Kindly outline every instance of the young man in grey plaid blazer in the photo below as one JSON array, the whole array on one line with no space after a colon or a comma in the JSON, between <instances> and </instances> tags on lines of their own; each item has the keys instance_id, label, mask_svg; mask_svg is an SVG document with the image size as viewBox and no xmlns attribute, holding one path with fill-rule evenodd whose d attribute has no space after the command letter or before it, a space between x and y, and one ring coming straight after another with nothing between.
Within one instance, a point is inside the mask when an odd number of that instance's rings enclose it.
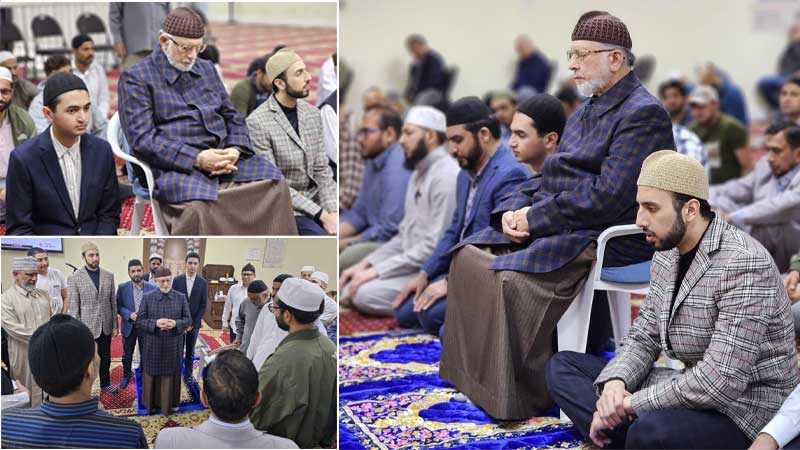
<instances>
[{"instance_id":1,"label":"young man in grey plaid blazer","mask_svg":"<svg viewBox=\"0 0 800 450\"><path fill-rule=\"evenodd\" d=\"M338 212L337 189L323 144L323 131L320 111L302 99L308 96L311 77L301 57L291 50L285 49L274 54L266 63L266 74L273 87L274 95L247 117L247 125L251 142L256 153L264 156L279 168L288 183L299 235L336 235L338 227Z\"/></svg>"},{"instance_id":2,"label":"young man in grey plaid blazer","mask_svg":"<svg viewBox=\"0 0 800 450\"><path fill-rule=\"evenodd\" d=\"M639 316L611 362L592 355L560 351L547 365L547 383L552 396L582 434L601 447L628 448L747 448L800 380L789 299L774 261L762 245L713 213L708 203L708 179L702 164L690 157L668 149L654 153L644 161L638 181L638 226L643 227L647 241L657 250L652 262L649 294L642 304ZM652 367L662 353L685 364L684 370Z\"/></svg>"},{"instance_id":3,"label":"young man in grey plaid blazer","mask_svg":"<svg viewBox=\"0 0 800 450\"><path fill-rule=\"evenodd\" d=\"M111 393L118 393L117 388L110 384L111 339L119 334L117 316L118 312L116 303L114 278L113 274L100 268L100 256L98 247L92 242L86 242L81 247L81 255L86 265L79 269L68 278L68 298L71 314L86 325L91 331L97 344L97 351L100 357L99 377L101 390Z\"/></svg>"}]
</instances>

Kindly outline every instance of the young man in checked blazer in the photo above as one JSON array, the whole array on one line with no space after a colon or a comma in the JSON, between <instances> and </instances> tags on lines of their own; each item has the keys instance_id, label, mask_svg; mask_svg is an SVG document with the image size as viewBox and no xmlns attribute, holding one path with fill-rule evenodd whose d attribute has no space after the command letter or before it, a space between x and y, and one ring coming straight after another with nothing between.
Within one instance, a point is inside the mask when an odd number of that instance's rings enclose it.
<instances>
[{"instance_id":1,"label":"young man in checked blazer","mask_svg":"<svg viewBox=\"0 0 800 450\"><path fill-rule=\"evenodd\" d=\"M699 161L668 149L654 153L644 162L638 182L637 202L639 206L636 224L643 229L648 242L657 250L652 262L649 293L627 337L610 363L594 355L562 351L551 358L546 372L549 391L563 412L567 414L581 433L602 448L747 448L800 381L789 300L773 258L760 243L710 211L707 174ZM662 353L685 364L683 370L652 367Z\"/></svg>"},{"instance_id":2,"label":"young man in checked blazer","mask_svg":"<svg viewBox=\"0 0 800 450\"><path fill-rule=\"evenodd\" d=\"M338 212L337 189L323 144L323 132L320 111L302 99L308 96L311 77L301 57L291 50L285 49L274 54L266 63L266 74L273 87L274 95L247 117L247 124L251 142L257 154L262 155L278 167L288 183L299 235L336 235L338 228Z\"/></svg>"},{"instance_id":3,"label":"young man in checked blazer","mask_svg":"<svg viewBox=\"0 0 800 450\"><path fill-rule=\"evenodd\" d=\"M86 242L81 247L81 252L85 265L70 276L67 281L68 287L68 298L71 314L86 325L91 331L95 339L98 354L100 358L99 376L101 389L110 393L118 393L117 388L110 384L111 340L119 334L117 316L118 312L116 302L114 277L112 273L100 268L100 255L98 247L93 242Z\"/></svg>"}]
</instances>

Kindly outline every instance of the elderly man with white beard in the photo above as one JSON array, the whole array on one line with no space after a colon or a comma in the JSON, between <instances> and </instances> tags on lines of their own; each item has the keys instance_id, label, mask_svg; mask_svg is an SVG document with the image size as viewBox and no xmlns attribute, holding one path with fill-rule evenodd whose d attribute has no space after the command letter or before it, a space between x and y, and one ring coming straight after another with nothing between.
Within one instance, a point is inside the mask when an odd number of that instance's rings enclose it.
<instances>
[{"instance_id":1,"label":"elderly man with white beard","mask_svg":"<svg viewBox=\"0 0 800 450\"><path fill-rule=\"evenodd\" d=\"M633 72L632 40L623 21L602 10L584 13L575 25L567 58L579 91L589 98L568 120L556 151L543 164L541 186L525 207L503 214L503 233L517 245L505 253L469 245L456 251L448 275L448 297L440 374L490 415L499 419L523 419L542 414L554 405L545 385L544 368L552 352L552 334L559 320L582 287L596 256L596 239L603 230L611 226L634 223L636 216L636 183L643 160L659 149L675 149L670 119L660 102L647 92ZM621 266L650 260L653 250L641 236L615 238L605 250L606 265Z\"/></svg>"},{"instance_id":2,"label":"elderly man with white beard","mask_svg":"<svg viewBox=\"0 0 800 450\"><path fill-rule=\"evenodd\" d=\"M37 278L37 264L35 259L31 257L14 258L12 272L14 279L14 285L2 293L2 328L8 335L9 349L9 362L15 378L29 391L31 406L35 407L41 404L43 397L42 389L36 384L28 362L28 355L31 337L36 329L47 322L50 317L50 300L47 292L36 288Z\"/></svg>"},{"instance_id":3,"label":"elderly man with white beard","mask_svg":"<svg viewBox=\"0 0 800 450\"><path fill-rule=\"evenodd\" d=\"M159 36L159 44L152 53L122 73L119 82L120 121L132 153L152 166L156 177L156 197L169 233L173 235L278 235L297 234L288 187L279 170L263 156L254 153L243 116L234 109L225 88L211 63L197 57L204 49L203 39L205 29L201 18L189 8L179 7L170 12L164 21ZM145 176L134 166L137 177L143 181Z\"/></svg>"}]
</instances>

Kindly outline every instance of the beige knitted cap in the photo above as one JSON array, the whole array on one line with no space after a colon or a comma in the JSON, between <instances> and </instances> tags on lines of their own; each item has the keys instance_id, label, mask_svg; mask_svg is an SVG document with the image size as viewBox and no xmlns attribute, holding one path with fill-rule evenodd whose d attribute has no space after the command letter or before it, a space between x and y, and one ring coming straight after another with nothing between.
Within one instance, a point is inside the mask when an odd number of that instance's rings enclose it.
<instances>
[{"instance_id":1,"label":"beige knitted cap","mask_svg":"<svg viewBox=\"0 0 800 450\"><path fill-rule=\"evenodd\" d=\"M659 189L670 192L688 195L699 199L708 200L709 196L708 180L705 169L697 160L689 156L681 154L673 150L662 150L653 153L645 159L637 182L637 186L645 186Z\"/></svg>"},{"instance_id":2,"label":"beige knitted cap","mask_svg":"<svg viewBox=\"0 0 800 450\"><path fill-rule=\"evenodd\" d=\"M94 250L95 252L99 252L97 245L90 241L89 241L81 245L81 253L82 255L86 253L86 252L90 250Z\"/></svg>"},{"instance_id":3,"label":"beige knitted cap","mask_svg":"<svg viewBox=\"0 0 800 450\"><path fill-rule=\"evenodd\" d=\"M293 51L286 49L282 49L268 59L265 67L269 82L271 82L282 73L288 69L294 63L302 60L300 56Z\"/></svg>"}]
</instances>

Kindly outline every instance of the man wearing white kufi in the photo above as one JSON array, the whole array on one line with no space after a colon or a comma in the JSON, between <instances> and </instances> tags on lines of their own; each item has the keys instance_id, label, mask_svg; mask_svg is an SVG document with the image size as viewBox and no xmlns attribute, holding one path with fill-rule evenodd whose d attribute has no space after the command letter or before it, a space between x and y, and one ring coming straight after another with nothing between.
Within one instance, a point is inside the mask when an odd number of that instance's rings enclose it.
<instances>
[{"instance_id":1,"label":"man wearing white kufi","mask_svg":"<svg viewBox=\"0 0 800 450\"><path fill-rule=\"evenodd\" d=\"M268 308L281 329L289 332L288 336L282 340L271 357L259 369L259 390L265 400L256 406L249 417L257 430L268 430L270 434L291 439L301 448L329 448L336 436L336 401L337 381L336 346L318 330L314 323L322 313L325 294L319 287L306 280L291 278L284 281L274 301Z\"/></svg>"},{"instance_id":2,"label":"man wearing white kufi","mask_svg":"<svg viewBox=\"0 0 800 450\"><path fill-rule=\"evenodd\" d=\"M451 222L456 202L456 180L459 170L457 162L449 155L444 146L446 139L446 119L442 112L428 106L415 106L409 110L404 122L400 143L404 150L406 167L412 170L405 199L405 215L399 226L398 234L360 262L344 271L340 280L340 289L344 298L350 298L354 307L362 312L375 315L389 316L393 314L393 300L402 289L419 271L422 265L431 255L440 238Z\"/></svg>"},{"instance_id":3,"label":"man wearing white kufi","mask_svg":"<svg viewBox=\"0 0 800 450\"><path fill-rule=\"evenodd\" d=\"M288 332L280 328L272 312L267 308L263 308L260 312L250 339L250 343L246 351L247 357L252 360L256 368L259 369L280 343L288 334ZM273 297L272 306L277 303L277 293L279 294L283 282L289 279L294 279L289 275L280 275L273 280ZM329 301L334 303L334 313L336 310L337 306L333 300L326 297L325 310L320 318L316 320L315 324L317 328L322 334L326 334L326 328L322 322L322 318L331 308ZM314 268L311 266L304 266L304 268L309 267Z\"/></svg>"},{"instance_id":4,"label":"man wearing white kufi","mask_svg":"<svg viewBox=\"0 0 800 450\"><path fill-rule=\"evenodd\" d=\"M311 274L315 272L315 267L310 265L306 265L301 267L300 277L303 279L308 280L311 275Z\"/></svg>"},{"instance_id":5,"label":"man wearing white kufi","mask_svg":"<svg viewBox=\"0 0 800 450\"><path fill-rule=\"evenodd\" d=\"M42 389L36 384L29 368L28 355L30 339L35 330L50 319L50 302L48 293L36 288L37 276L37 261L31 257L14 258L12 273L15 281L13 286L2 294L2 328L8 335L8 344L10 368L13 375L30 393L31 406L35 407L41 404L43 396Z\"/></svg>"}]
</instances>

